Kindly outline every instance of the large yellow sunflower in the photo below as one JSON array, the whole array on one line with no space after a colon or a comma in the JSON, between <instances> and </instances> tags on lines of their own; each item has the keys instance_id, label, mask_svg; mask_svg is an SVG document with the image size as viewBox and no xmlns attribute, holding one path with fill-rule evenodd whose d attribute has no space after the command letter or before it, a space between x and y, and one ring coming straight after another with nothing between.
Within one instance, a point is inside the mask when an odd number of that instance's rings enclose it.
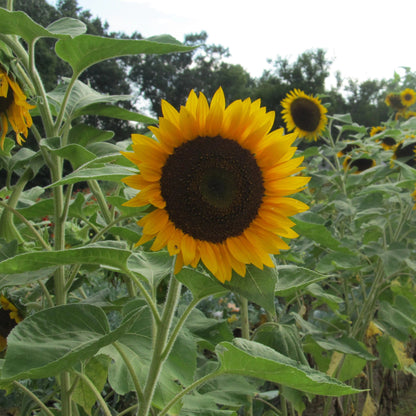
<instances>
[{"instance_id":1,"label":"large yellow sunflower","mask_svg":"<svg viewBox=\"0 0 416 416\"><path fill-rule=\"evenodd\" d=\"M327 119L326 115L327 110L321 103L320 99L306 94L302 91L298 89L295 89L287 94L286 98L281 101L283 118L289 131L294 130L298 137L306 139L310 141L316 141L319 135L324 129L327 123Z\"/></svg>"},{"instance_id":2,"label":"large yellow sunflower","mask_svg":"<svg viewBox=\"0 0 416 416\"><path fill-rule=\"evenodd\" d=\"M166 246L171 255L177 255L175 273L185 265L196 267L200 259L216 278L222 282L231 280L232 269L242 276L246 274L246 264L253 264L259 268L275 266L270 254L278 254L280 250L289 248L281 237L294 238L298 235L291 229L295 224L287 217L308 209L308 205L287 196L302 190L310 178L293 175L301 170L302 157L293 158L296 148L291 146L296 138L295 134L284 135L283 129L270 132L274 119L274 112L266 112L265 108L260 106L260 100L236 100L226 108L224 95L221 88L214 94L210 106L205 96L191 91L185 106L181 107L179 112L166 101L162 101L163 116L159 120L159 127L150 127L157 140L138 134L132 134L132 153L122 153L138 167L141 173L124 178L126 184L141 191L124 205L133 207L151 204L155 209L137 222L144 230L137 246L155 238L151 248L156 251Z\"/></svg>"},{"instance_id":3,"label":"large yellow sunflower","mask_svg":"<svg viewBox=\"0 0 416 416\"><path fill-rule=\"evenodd\" d=\"M20 146L24 140L21 135L27 138L28 130L32 124L32 119L29 110L36 107L27 103L25 95L18 84L0 67L0 118L1 122L0 129L1 133L0 142L0 146L3 150L4 141L10 124L16 135L16 141Z\"/></svg>"},{"instance_id":4,"label":"large yellow sunflower","mask_svg":"<svg viewBox=\"0 0 416 416\"><path fill-rule=\"evenodd\" d=\"M401 102L404 106L409 107L415 103L416 101L416 93L413 89L407 88L401 92L400 95Z\"/></svg>"}]
</instances>

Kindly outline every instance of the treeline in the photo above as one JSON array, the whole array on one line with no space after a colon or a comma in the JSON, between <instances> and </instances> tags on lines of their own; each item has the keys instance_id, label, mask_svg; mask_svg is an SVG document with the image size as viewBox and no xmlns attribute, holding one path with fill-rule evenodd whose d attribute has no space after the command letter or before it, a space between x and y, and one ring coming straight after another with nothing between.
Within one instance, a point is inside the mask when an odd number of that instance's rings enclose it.
<instances>
[{"instance_id":1,"label":"treeline","mask_svg":"<svg viewBox=\"0 0 416 416\"><path fill-rule=\"evenodd\" d=\"M355 122L369 127L378 125L389 117L389 109L384 102L387 92L409 87L416 88L416 78L409 68L403 78L398 77L388 80L369 79L363 82L344 78L341 73L336 73L336 85L328 90L326 86L332 63L327 57L323 49L308 50L299 55L294 62L278 56L270 61L270 65L259 78L253 78L242 66L225 62L230 53L225 46L208 44L208 33L202 32L197 34L187 34L182 43L196 47L192 52L161 55L141 55L125 57L104 62L91 67L82 74L81 80L100 92L112 94L131 94L135 99L119 104L129 109L137 108L137 103L144 97L154 115L160 115L160 102L163 97L176 107L184 104L189 91L193 89L211 96L219 85L223 87L228 100L243 99L249 96L253 99L260 98L267 109L276 111L276 127L283 126L280 102L291 89L298 88L309 94L319 94L331 114L350 113ZM59 0L55 7L43 0L14 0L14 10L23 10L37 22L45 26L62 17L72 17L83 21L87 26L89 34L119 38L142 39L141 33L126 34L121 32L110 32L108 24L93 16L93 11L85 10L78 6L77 0ZM50 39L43 39L37 43L39 57L37 64L48 90L52 90L60 78L70 76L70 68L63 62L58 59L54 52L54 41ZM114 130L116 138L123 139L130 135L131 129L127 122L120 120L92 118L86 121L105 129ZM5 7L6 0L0 0L0 6Z\"/></svg>"}]
</instances>

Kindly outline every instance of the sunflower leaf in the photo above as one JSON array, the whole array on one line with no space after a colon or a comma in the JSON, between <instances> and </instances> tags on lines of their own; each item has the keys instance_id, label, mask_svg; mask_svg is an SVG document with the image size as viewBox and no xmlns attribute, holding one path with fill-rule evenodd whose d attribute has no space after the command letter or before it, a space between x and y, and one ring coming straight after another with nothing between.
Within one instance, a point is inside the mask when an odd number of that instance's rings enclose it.
<instances>
[{"instance_id":1,"label":"sunflower leaf","mask_svg":"<svg viewBox=\"0 0 416 416\"><path fill-rule=\"evenodd\" d=\"M236 374L263 379L297 389L308 393L317 394L328 396L339 396L357 393L360 391L305 365L303 365L279 353L271 348L256 342L239 338L234 340L233 343L227 342L222 342L217 346L216 351L220 361L220 372L227 374Z\"/></svg>"},{"instance_id":2,"label":"sunflower leaf","mask_svg":"<svg viewBox=\"0 0 416 416\"><path fill-rule=\"evenodd\" d=\"M81 35L71 39L62 39L57 42L55 49L58 56L62 59L70 64L75 74L79 74L90 66L97 63L105 60L122 56L140 54L144 53L149 54L161 54L173 52L184 52L192 50L194 48L179 44L174 38L164 36L160 37L154 37L149 40L118 39L101 37L90 35Z\"/></svg>"},{"instance_id":3,"label":"sunflower leaf","mask_svg":"<svg viewBox=\"0 0 416 416\"><path fill-rule=\"evenodd\" d=\"M29 252L20 254L14 257L7 259L0 263L0 269L2 272L0 279L0 288L6 286L29 283L37 280L50 274L57 266L69 264L88 264L103 265L122 270L126 270L127 264L127 260L132 253L117 242L101 242L78 248L68 249L60 251Z\"/></svg>"},{"instance_id":4,"label":"sunflower leaf","mask_svg":"<svg viewBox=\"0 0 416 416\"><path fill-rule=\"evenodd\" d=\"M2 373L2 378L7 379L38 378L49 377L71 367L77 363L93 356L101 348L115 341L130 328L137 316L132 314L115 331L110 331L108 320L103 310L99 307L87 304L69 304L45 309L26 318L12 330L8 337L8 346Z\"/></svg>"},{"instance_id":5,"label":"sunflower leaf","mask_svg":"<svg viewBox=\"0 0 416 416\"><path fill-rule=\"evenodd\" d=\"M191 292L195 300L204 298L211 295L220 295L229 292L217 279L210 274L195 270L190 268L184 267L175 277L188 288Z\"/></svg>"},{"instance_id":6,"label":"sunflower leaf","mask_svg":"<svg viewBox=\"0 0 416 416\"><path fill-rule=\"evenodd\" d=\"M24 39L27 43L31 43L36 39L42 37L62 38L62 39L80 35L86 32L86 27L84 23L76 19L70 18L63 18L50 24L46 29L32 20L26 13L19 11L11 12L0 7L0 25L2 33L17 35Z\"/></svg>"},{"instance_id":7,"label":"sunflower leaf","mask_svg":"<svg viewBox=\"0 0 416 416\"><path fill-rule=\"evenodd\" d=\"M245 297L250 301L255 303L263 308L273 315L275 315L274 293L278 275L277 274L276 269L266 267L262 270L252 265L248 265L247 268L246 276L242 277L234 272L230 282L225 282L224 286L230 290Z\"/></svg>"}]
</instances>

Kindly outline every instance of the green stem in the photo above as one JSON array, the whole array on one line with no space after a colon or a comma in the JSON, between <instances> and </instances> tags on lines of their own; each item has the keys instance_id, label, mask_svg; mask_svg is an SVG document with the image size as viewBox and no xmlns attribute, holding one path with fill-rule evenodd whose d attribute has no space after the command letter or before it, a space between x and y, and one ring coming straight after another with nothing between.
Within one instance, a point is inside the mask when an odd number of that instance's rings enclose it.
<instances>
[{"instance_id":1,"label":"green stem","mask_svg":"<svg viewBox=\"0 0 416 416\"><path fill-rule=\"evenodd\" d=\"M124 351L121 345L117 341L112 344L116 348L124 362L125 363L134 384L137 396L138 402L140 404L144 402L144 397L143 392L140 385L140 382L134 369L130 361Z\"/></svg>"},{"instance_id":2,"label":"green stem","mask_svg":"<svg viewBox=\"0 0 416 416\"><path fill-rule=\"evenodd\" d=\"M199 379L184 389L172 399L171 400L161 411L158 415L159 416L163 416L168 413L169 409L177 403L181 398L195 389L200 386L212 379L224 374L221 370L217 370L212 373L210 373Z\"/></svg>"},{"instance_id":3,"label":"green stem","mask_svg":"<svg viewBox=\"0 0 416 416\"><path fill-rule=\"evenodd\" d=\"M174 264L173 263L168 291L160 323L157 327L153 353L145 386L144 393L144 401L140 407L139 406L138 416L148 416L157 382L164 362L167 357L162 357L166 347L172 321L174 317L181 290L181 284L174 276L173 272L174 268Z\"/></svg>"},{"instance_id":4,"label":"green stem","mask_svg":"<svg viewBox=\"0 0 416 416\"><path fill-rule=\"evenodd\" d=\"M15 210L20 197L27 183L32 177L32 168L27 168L14 186L13 190L7 203L8 209L3 210L0 219L0 237L3 237L6 241L10 241L16 239L22 243L25 241L18 231L14 224L13 210Z\"/></svg>"},{"instance_id":5,"label":"green stem","mask_svg":"<svg viewBox=\"0 0 416 416\"><path fill-rule=\"evenodd\" d=\"M263 403L270 407L276 414L281 416L282 415L281 411L274 406L266 400L263 399L259 397L254 397L254 399Z\"/></svg>"},{"instance_id":6,"label":"green stem","mask_svg":"<svg viewBox=\"0 0 416 416\"><path fill-rule=\"evenodd\" d=\"M89 180L88 184L99 205L105 221L107 225L108 224L111 223L113 219L111 215L111 213L106 200L105 199L104 195L97 181L95 180Z\"/></svg>"},{"instance_id":7,"label":"green stem","mask_svg":"<svg viewBox=\"0 0 416 416\"><path fill-rule=\"evenodd\" d=\"M188 317L197 304L199 303L200 299L194 299L187 307L180 317L173 330L165 349L163 352L163 357L167 357L169 354L177 337L185 322Z\"/></svg>"},{"instance_id":8,"label":"green stem","mask_svg":"<svg viewBox=\"0 0 416 416\"><path fill-rule=\"evenodd\" d=\"M248 303L248 299L243 296L239 296L240 311L241 329L241 338L249 340L250 338L250 325L249 318ZM247 404L245 407L245 414L248 416L253 416L253 399L251 396L247 396Z\"/></svg>"},{"instance_id":9,"label":"green stem","mask_svg":"<svg viewBox=\"0 0 416 416\"><path fill-rule=\"evenodd\" d=\"M157 306L140 280L129 270L125 270L125 272L136 285L139 288L140 292L145 299L152 312L154 318L157 324L161 323L161 318L158 311Z\"/></svg>"},{"instance_id":10,"label":"green stem","mask_svg":"<svg viewBox=\"0 0 416 416\"><path fill-rule=\"evenodd\" d=\"M67 87L65 93L59 112L59 113L55 121L54 130L54 136L59 136L61 125L63 121L67 104L73 87L79 75L80 74L73 74Z\"/></svg>"},{"instance_id":11,"label":"green stem","mask_svg":"<svg viewBox=\"0 0 416 416\"><path fill-rule=\"evenodd\" d=\"M41 409L49 416L54 416L54 414L37 396L23 385L17 381L13 381L13 384L20 389L34 401L38 404Z\"/></svg>"},{"instance_id":12,"label":"green stem","mask_svg":"<svg viewBox=\"0 0 416 416\"><path fill-rule=\"evenodd\" d=\"M15 209L7 204L1 201L0 202L0 206L3 206L4 208L9 210L23 222L30 230L35 237L46 250L50 252L51 248L49 244L45 242L45 241L30 222L19 212Z\"/></svg>"},{"instance_id":13,"label":"green stem","mask_svg":"<svg viewBox=\"0 0 416 416\"><path fill-rule=\"evenodd\" d=\"M112 416L112 414L105 401L101 394L98 390L93 382L83 373L76 371L73 372L82 379L88 386L94 394L96 397L105 415L106 416Z\"/></svg>"}]
</instances>

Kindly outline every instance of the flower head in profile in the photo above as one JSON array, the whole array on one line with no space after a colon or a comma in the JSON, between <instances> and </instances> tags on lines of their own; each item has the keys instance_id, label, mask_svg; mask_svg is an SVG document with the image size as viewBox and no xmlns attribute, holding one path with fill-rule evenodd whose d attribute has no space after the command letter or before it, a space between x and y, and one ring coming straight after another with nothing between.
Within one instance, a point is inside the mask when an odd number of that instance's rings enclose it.
<instances>
[{"instance_id":1,"label":"flower head in profile","mask_svg":"<svg viewBox=\"0 0 416 416\"><path fill-rule=\"evenodd\" d=\"M360 158L352 159L351 157L347 156L344 161L343 164L344 169L350 169L356 174L360 173L376 165L375 160L368 158Z\"/></svg>"},{"instance_id":2,"label":"flower head in profile","mask_svg":"<svg viewBox=\"0 0 416 416\"><path fill-rule=\"evenodd\" d=\"M404 106L409 107L415 103L416 101L416 93L413 89L407 88L401 92L400 95L401 102Z\"/></svg>"},{"instance_id":3,"label":"flower head in profile","mask_svg":"<svg viewBox=\"0 0 416 416\"><path fill-rule=\"evenodd\" d=\"M346 155L359 148L359 145L353 143L349 143L341 150L337 153L337 157L341 158L342 157Z\"/></svg>"},{"instance_id":4,"label":"flower head in profile","mask_svg":"<svg viewBox=\"0 0 416 416\"><path fill-rule=\"evenodd\" d=\"M384 150L390 150L394 149L397 144L395 139L393 137L387 136L376 140L376 142L378 142Z\"/></svg>"},{"instance_id":5,"label":"flower head in profile","mask_svg":"<svg viewBox=\"0 0 416 416\"><path fill-rule=\"evenodd\" d=\"M393 154L392 159L401 161L412 167L416 167L416 142L411 142L407 144L403 143L405 142L400 142L396 147Z\"/></svg>"},{"instance_id":6,"label":"flower head in profile","mask_svg":"<svg viewBox=\"0 0 416 416\"><path fill-rule=\"evenodd\" d=\"M143 135L133 134L133 153L122 153L139 168L140 173L123 179L124 183L141 191L124 205L135 207L151 204L155 209L139 220L138 224L143 227L142 238L138 241L137 246L153 239L151 249L156 251L166 247L170 255L176 255L175 274L185 265L197 266L200 260L220 282L230 281L233 270L243 277L246 272L246 264L253 264L262 270L263 266L273 267L274 263L270 255L289 248L282 238L294 238L298 236L292 229L294 223L288 217L308 209L307 205L288 196L302 190L310 179L295 175L302 170L302 157L293 158L296 148L291 146L296 138L295 134L285 135L282 129L271 132L275 114L260 106L260 100L236 100L226 107L224 93L220 87L214 95L210 104L202 93L191 92L185 105L178 111L166 101L162 101L162 116L159 120L159 127L149 127L157 140Z\"/></svg>"},{"instance_id":7,"label":"flower head in profile","mask_svg":"<svg viewBox=\"0 0 416 416\"><path fill-rule=\"evenodd\" d=\"M286 98L281 101L283 118L289 131L293 130L298 137L311 141L315 141L325 128L327 124L327 119L326 115L327 110L321 103L320 99L306 94L302 91L298 89L295 89L287 94Z\"/></svg>"},{"instance_id":8,"label":"flower head in profile","mask_svg":"<svg viewBox=\"0 0 416 416\"><path fill-rule=\"evenodd\" d=\"M385 101L386 105L390 107L394 110L399 112L405 110L406 106L402 103L401 95L398 93L390 93L386 96Z\"/></svg>"},{"instance_id":9,"label":"flower head in profile","mask_svg":"<svg viewBox=\"0 0 416 416\"><path fill-rule=\"evenodd\" d=\"M25 95L20 87L5 70L0 67L0 130L1 134L0 139L0 146L3 150L4 141L10 124L16 135L16 141L20 146L24 140L22 135L26 138L28 134L28 128L30 128L32 124L32 119L29 110L35 108L35 106L29 104Z\"/></svg>"},{"instance_id":10,"label":"flower head in profile","mask_svg":"<svg viewBox=\"0 0 416 416\"><path fill-rule=\"evenodd\" d=\"M377 134L385 130L385 127L383 126L375 126L377 127L372 127L370 131L370 137L372 137Z\"/></svg>"},{"instance_id":11,"label":"flower head in profile","mask_svg":"<svg viewBox=\"0 0 416 416\"><path fill-rule=\"evenodd\" d=\"M7 337L11 330L23 319L19 311L15 305L7 298L3 295L0 295L0 348L0 352L7 348Z\"/></svg>"}]
</instances>

